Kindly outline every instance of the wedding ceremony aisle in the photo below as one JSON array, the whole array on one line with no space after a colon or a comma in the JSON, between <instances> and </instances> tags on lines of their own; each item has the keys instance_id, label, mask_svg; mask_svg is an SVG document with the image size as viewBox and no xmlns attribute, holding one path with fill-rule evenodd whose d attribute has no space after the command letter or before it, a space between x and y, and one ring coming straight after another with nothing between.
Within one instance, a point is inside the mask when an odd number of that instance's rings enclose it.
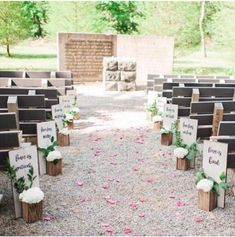
<instances>
[{"instance_id":1,"label":"wedding ceremony aisle","mask_svg":"<svg viewBox=\"0 0 235 237\"><path fill-rule=\"evenodd\" d=\"M55 177L43 175L40 181L40 186L45 195L43 214L43 220L32 224L27 224L21 219L14 219L13 203L10 183L5 174L0 173L0 180L7 196L7 204L0 211L0 235L149 235L235 235L234 227L235 219L234 210L235 206L231 190L227 192L225 209L218 208L211 212L200 211L197 206L197 191L195 187L195 178L196 170L191 170L187 172L176 170L173 152L174 146L169 147L160 145L160 134L153 130L153 124L146 120L145 104L147 97L144 91L138 91L125 93L115 92L103 93L100 87L80 85L78 89L78 102L82 119L76 121L75 127L70 136L71 145L67 147L60 147L63 157L63 174ZM199 158L197 164L198 167L201 161Z\"/></svg>"}]
</instances>

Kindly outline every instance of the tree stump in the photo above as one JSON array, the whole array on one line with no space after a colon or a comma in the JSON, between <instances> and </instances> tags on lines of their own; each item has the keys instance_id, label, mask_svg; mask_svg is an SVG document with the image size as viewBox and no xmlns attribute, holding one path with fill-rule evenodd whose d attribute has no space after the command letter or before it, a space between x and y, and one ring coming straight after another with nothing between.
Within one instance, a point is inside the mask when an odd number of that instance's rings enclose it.
<instances>
[{"instance_id":1,"label":"tree stump","mask_svg":"<svg viewBox=\"0 0 235 237\"><path fill-rule=\"evenodd\" d=\"M42 220L43 206L43 201L42 201L38 203L29 204L29 203L22 202L22 211L23 219L28 223L32 223L37 221Z\"/></svg>"},{"instance_id":2,"label":"tree stump","mask_svg":"<svg viewBox=\"0 0 235 237\"><path fill-rule=\"evenodd\" d=\"M199 190L198 193L198 208L205 211L210 211L216 208L217 206L217 195L216 193L212 191L208 192L205 192L201 190Z\"/></svg>"},{"instance_id":3,"label":"tree stump","mask_svg":"<svg viewBox=\"0 0 235 237\"><path fill-rule=\"evenodd\" d=\"M176 164L176 168L177 170L181 170L185 171L189 169L190 165L190 160L186 158L177 158Z\"/></svg>"},{"instance_id":4,"label":"tree stump","mask_svg":"<svg viewBox=\"0 0 235 237\"><path fill-rule=\"evenodd\" d=\"M161 126L161 122L154 122L153 126L154 130L160 132Z\"/></svg>"},{"instance_id":5,"label":"tree stump","mask_svg":"<svg viewBox=\"0 0 235 237\"><path fill-rule=\"evenodd\" d=\"M69 146L70 144L70 139L69 135L65 135L58 133L57 135L57 139L59 146Z\"/></svg>"},{"instance_id":6,"label":"tree stump","mask_svg":"<svg viewBox=\"0 0 235 237\"><path fill-rule=\"evenodd\" d=\"M62 159L57 160L56 162L52 161L52 162L47 161L46 164L47 174L51 176L56 176L60 174L62 174Z\"/></svg>"},{"instance_id":7,"label":"tree stump","mask_svg":"<svg viewBox=\"0 0 235 237\"><path fill-rule=\"evenodd\" d=\"M166 134L164 133L165 134L161 134L161 145L165 145L168 146L172 144L173 136L173 135L171 132Z\"/></svg>"}]
</instances>

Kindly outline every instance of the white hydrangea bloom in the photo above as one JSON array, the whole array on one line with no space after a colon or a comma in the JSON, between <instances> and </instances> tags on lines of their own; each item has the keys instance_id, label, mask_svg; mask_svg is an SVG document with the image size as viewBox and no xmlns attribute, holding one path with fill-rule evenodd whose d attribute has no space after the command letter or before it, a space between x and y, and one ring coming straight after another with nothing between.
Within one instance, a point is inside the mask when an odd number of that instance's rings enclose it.
<instances>
[{"instance_id":1,"label":"white hydrangea bloom","mask_svg":"<svg viewBox=\"0 0 235 237\"><path fill-rule=\"evenodd\" d=\"M154 122L160 122L164 119L159 115L157 115L153 117L152 120Z\"/></svg>"},{"instance_id":2,"label":"white hydrangea bloom","mask_svg":"<svg viewBox=\"0 0 235 237\"><path fill-rule=\"evenodd\" d=\"M71 111L75 113L79 113L80 111L81 110L77 107L73 107Z\"/></svg>"},{"instance_id":3,"label":"white hydrangea bloom","mask_svg":"<svg viewBox=\"0 0 235 237\"><path fill-rule=\"evenodd\" d=\"M73 115L69 113L65 113L65 121L72 122L73 120Z\"/></svg>"},{"instance_id":4,"label":"white hydrangea bloom","mask_svg":"<svg viewBox=\"0 0 235 237\"><path fill-rule=\"evenodd\" d=\"M184 148L180 147L178 147L174 149L174 156L177 158L182 158L180 159L186 158L184 157L188 154L188 150Z\"/></svg>"},{"instance_id":5,"label":"white hydrangea bloom","mask_svg":"<svg viewBox=\"0 0 235 237\"><path fill-rule=\"evenodd\" d=\"M69 131L67 127L64 128L59 131L60 135L61 134L66 136L69 135Z\"/></svg>"},{"instance_id":6,"label":"white hydrangea bloom","mask_svg":"<svg viewBox=\"0 0 235 237\"><path fill-rule=\"evenodd\" d=\"M49 152L48 156L46 158L47 161L51 162L57 159L62 159L62 156L60 151L54 150L56 151L53 151Z\"/></svg>"},{"instance_id":7,"label":"white hydrangea bloom","mask_svg":"<svg viewBox=\"0 0 235 237\"><path fill-rule=\"evenodd\" d=\"M41 202L44 198L44 194L41 190L41 189L37 187L33 187L27 190L24 190L19 196L20 201L31 204L37 203Z\"/></svg>"},{"instance_id":8,"label":"white hydrangea bloom","mask_svg":"<svg viewBox=\"0 0 235 237\"><path fill-rule=\"evenodd\" d=\"M211 190L213 186L213 181L212 181L208 179L203 179L201 180L197 183L196 188L199 190L204 190L202 191L207 192L211 191Z\"/></svg>"}]
</instances>

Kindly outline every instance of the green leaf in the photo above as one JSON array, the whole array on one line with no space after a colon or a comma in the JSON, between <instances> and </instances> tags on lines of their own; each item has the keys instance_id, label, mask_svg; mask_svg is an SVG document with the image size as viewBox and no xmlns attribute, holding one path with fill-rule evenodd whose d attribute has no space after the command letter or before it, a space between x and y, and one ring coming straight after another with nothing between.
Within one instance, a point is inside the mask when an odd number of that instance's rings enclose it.
<instances>
[{"instance_id":1,"label":"green leaf","mask_svg":"<svg viewBox=\"0 0 235 237\"><path fill-rule=\"evenodd\" d=\"M219 177L221 181L224 181L226 177L225 172L222 172Z\"/></svg>"}]
</instances>

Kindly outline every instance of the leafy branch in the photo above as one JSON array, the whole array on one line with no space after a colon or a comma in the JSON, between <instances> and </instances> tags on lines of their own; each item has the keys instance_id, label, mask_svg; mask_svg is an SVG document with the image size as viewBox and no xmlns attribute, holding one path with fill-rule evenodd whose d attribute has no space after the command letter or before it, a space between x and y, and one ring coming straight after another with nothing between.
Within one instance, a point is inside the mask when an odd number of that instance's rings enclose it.
<instances>
[{"instance_id":1,"label":"leafy branch","mask_svg":"<svg viewBox=\"0 0 235 237\"><path fill-rule=\"evenodd\" d=\"M58 142L54 140L54 138L52 135L51 140L51 145L50 145L46 148L42 148L38 147L38 150L43 153L43 157L46 158L51 151L55 151L55 146L58 146Z\"/></svg>"}]
</instances>

